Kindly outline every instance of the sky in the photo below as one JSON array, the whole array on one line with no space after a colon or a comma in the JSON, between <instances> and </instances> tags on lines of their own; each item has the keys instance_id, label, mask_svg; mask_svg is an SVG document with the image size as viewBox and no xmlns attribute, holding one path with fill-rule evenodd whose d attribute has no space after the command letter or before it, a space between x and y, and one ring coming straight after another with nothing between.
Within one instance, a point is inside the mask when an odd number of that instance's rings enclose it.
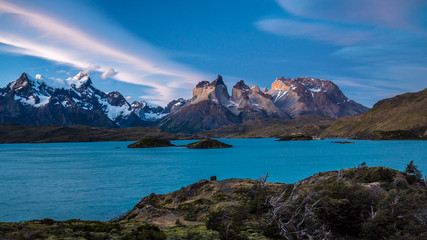
<instances>
[{"instance_id":1,"label":"sky","mask_svg":"<svg viewBox=\"0 0 427 240\"><path fill-rule=\"evenodd\" d=\"M427 87L427 0L296 0L174 1L60 0L0 0L0 87L18 78L23 71L33 76L39 74L48 77L65 79L82 71L90 73L94 86L106 92L118 90L130 101L147 101L162 106L179 97L191 98L194 85L203 80L213 81L219 73L223 76L230 92L233 85L241 79L251 86L269 87L277 77L293 78L303 76L330 80L337 84L348 98L370 107L379 100L407 92L419 91Z\"/></svg>"}]
</instances>

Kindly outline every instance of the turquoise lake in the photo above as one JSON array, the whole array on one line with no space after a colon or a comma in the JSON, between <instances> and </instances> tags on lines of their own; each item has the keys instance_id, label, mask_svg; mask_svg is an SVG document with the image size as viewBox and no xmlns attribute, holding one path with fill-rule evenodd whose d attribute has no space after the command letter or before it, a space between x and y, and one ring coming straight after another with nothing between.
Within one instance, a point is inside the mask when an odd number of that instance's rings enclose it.
<instances>
[{"instance_id":1,"label":"turquoise lake","mask_svg":"<svg viewBox=\"0 0 427 240\"><path fill-rule=\"evenodd\" d=\"M356 167L364 161L370 166L383 166L403 170L412 159L424 175L427 171L427 141L358 141L354 144L336 144L329 140L277 142L272 139L221 139L224 143L233 144L233 149L194 150L178 147L146 149L127 149L128 142L66 143L38 144L0 144L0 221L24 221L34 219L51 218L59 220L73 219L96 220L109 220L129 210L143 197L153 193L166 193L214 175L220 180L230 178L248 178L257 179L269 172L268 181L292 183L321 171L338 170L344 168ZM171 141L175 144L182 145L193 141Z\"/></svg>"}]
</instances>

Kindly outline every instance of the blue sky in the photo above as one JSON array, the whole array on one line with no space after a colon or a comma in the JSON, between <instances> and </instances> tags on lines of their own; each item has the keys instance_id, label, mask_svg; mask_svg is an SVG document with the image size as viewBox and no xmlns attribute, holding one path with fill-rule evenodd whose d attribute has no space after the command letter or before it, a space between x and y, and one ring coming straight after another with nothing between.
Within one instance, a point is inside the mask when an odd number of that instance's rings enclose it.
<instances>
[{"instance_id":1,"label":"blue sky","mask_svg":"<svg viewBox=\"0 0 427 240\"><path fill-rule=\"evenodd\" d=\"M203 80L212 80L220 73L230 89L238 80L243 79L249 84L269 88L276 77L293 77L306 76L327 79L335 82L349 98L366 105L371 106L380 99L411 91L419 91L427 86L427 0L316 0L176 1L154 1L78 0L68 1L26 0L0 0L0 85L4 86L25 71L31 75L41 74L47 77L66 78L82 71L90 72L95 86L104 91L118 90L131 100L145 100L161 105L179 97L190 98L195 84Z\"/></svg>"}]
</instances>

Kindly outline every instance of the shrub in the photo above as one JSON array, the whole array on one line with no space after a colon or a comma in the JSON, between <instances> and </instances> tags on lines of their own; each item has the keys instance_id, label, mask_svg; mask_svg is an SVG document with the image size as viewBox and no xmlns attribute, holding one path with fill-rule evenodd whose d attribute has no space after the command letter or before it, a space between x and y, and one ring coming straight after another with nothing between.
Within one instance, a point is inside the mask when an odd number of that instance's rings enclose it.
<instances>
[{"instance_id":1,"label":"shrub","mask_svg":"<svg viewBox=\"0 0 427 240\"><path fill-rule=\"evenodd\" d=\"M157 227L152 225L146 224L140 226L135 230L129 233L125 234L122 238L124 240L162 240L166 239L166 234L163 232Z\"/></svg>"},{"instance_id":2,"label":"shrub","mask_svg":"<svg viewBox=\"0 0 427 240\"><path fill-rule=\"evenodd\" d=\"M243 220L247 218L248 214L246 208L241 206L228 206L230 207L225 207L217 209L208 213L206 217L206 228L218 231L221 235L222 239L241 239L240 233L242 226Z\"/></svg>"},{"instance_id":3,"label":"shrub","mask_svg":"<svg viewBox=\"0 0 427 240\"><path fill-rule=\"evenodd\" d=\"M422 181L422 174L420 170L417 169L419 168L415 165L413 160L412 159L408 165L407 164L405 171L403 172L407 175L406 178L409 184L412 184L417 181L420 182Z\"/></svg>"}]
</instances>

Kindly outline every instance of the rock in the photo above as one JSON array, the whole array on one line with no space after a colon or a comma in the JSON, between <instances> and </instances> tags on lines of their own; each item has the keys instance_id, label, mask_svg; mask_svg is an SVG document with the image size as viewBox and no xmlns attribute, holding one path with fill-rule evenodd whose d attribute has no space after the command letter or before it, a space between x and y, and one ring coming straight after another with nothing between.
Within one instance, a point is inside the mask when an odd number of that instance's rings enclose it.
<instances>
[{"instance_id":1,"label":"rock","mask_svg":"<svg viewBox=\"0 0 427 240\"><path fill-rule=\"evenodd\" d=\"M228 148L232 147L232 145L226 144L214 139L207 138L197 142L188 144L187 147L187 148L194 149L203 149L220 148Z\"/></svg>"},{"instance_id":2,"label":"rock","mask_svg":"<svg viewBox=\"0 0 427 240\"><path fill-rule=\"evenodd\" d=\"M167 147L176 146L170 142L170 141L166 139L150 138L143 138L138 141L138 142L131 144L126 147L131 148L146 148L163 147Z\"/></svg>"}]
</instances>

